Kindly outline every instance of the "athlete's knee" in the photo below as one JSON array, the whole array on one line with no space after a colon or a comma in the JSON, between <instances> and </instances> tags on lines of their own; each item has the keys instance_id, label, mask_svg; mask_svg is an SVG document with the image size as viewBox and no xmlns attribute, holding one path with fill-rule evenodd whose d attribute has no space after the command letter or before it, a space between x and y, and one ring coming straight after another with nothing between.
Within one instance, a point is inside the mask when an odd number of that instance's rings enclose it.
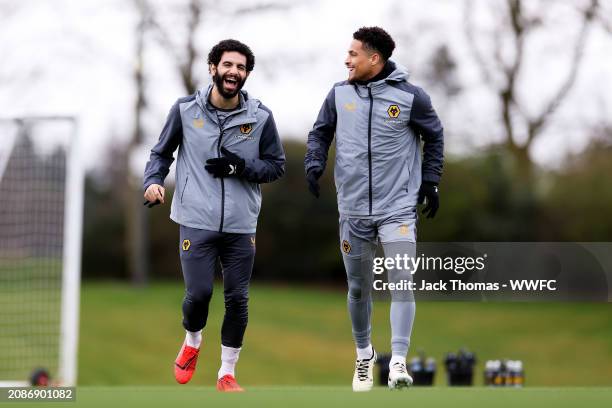
<instances>
[{"instance_id":1,"label":"athlete's knee","mask_svg":"<svg viewBox=\"0 0 612 408\"><path fill-rule=\"evenodd\" d=\"M361 281L357 282L358 281L349 282L348 291L348 298L349 302L354 303L362 302L368 300L369 295L369 291L363 287L363 283Z\"/></svg>"},{"instance_id":2,"label":"athlete's knee","mask_svg":"<svg viewBox=\"0 0 612 408\"><path fill-rule=\"evenodd\" d=\"M414 292L408 289L398 289L396 290L390 290L391 302L414 302Z\"/></svg>"},{"instance_id":3,"label":"athlete's knee","mask_svg":"<svg viewBox=\"0 0 612 408\"><path fill-rule=\"evenodd\" d=\"M348 298L350 302L359 302L361 299L362 295L362 291L360 286L355 286L353 287L349 286L348 293Z\"/></svg>"},{"instance_id":4,"label":"athlete's knee","mask_svg":"<svg viewBox=\"0 0 612 408\"><path fill-rule=\"evenodd\" d=\"M188 302L196 304L207 303L210 301L213 292L212 287L204 286L197 288L191 288L185 292L185 302Z\"/></svg>"},{"instance_id":5,"label":"athlete's knee","mask_svg":"<svg viewBox=\"0 0 612 408\"><path fill-rule=\"evenodd\" d=\"M225 304L226 308L237 309L243 309L247 307L249 298L247 290L234 290L225 292Z\"/></svg>"},{"instance_id":6,"label":"athlete's knee","mask_svg":"<svg viewBox=\"0 0 612 408\"><path fill-rule=\"evenodd\" d=\"M239 327L246 327L248 320L248 291L235 291L230 293L225 293L225 318L226 322L231 322Z\"/></svg>"}]
</instances>

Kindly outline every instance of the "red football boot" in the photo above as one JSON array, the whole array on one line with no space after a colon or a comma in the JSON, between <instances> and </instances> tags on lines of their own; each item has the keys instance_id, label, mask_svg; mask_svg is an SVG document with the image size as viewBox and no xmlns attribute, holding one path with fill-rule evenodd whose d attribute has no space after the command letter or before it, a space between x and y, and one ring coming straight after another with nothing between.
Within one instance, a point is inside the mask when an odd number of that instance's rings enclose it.
<instances>
[{"instance_id":1,"label":"red football boot","mask_svg":"<svg viewBox=\"0 0 612 408\"><path fill-rule=\"evenodd\" d=\"M175 361L175 365L174 370L176 381L181 384L187 383L192 377L195 370L198 357L199 353L199 349L192 347L183 344L183 345Z\"/></svg>"},{"instance_id":2,"label":"red football boot","mask_svg":"<svg viewBox=\"0 0 612 408\"><path fill-rule=\"evenodd\" d=\"M227 374L217 380L217 390L223 392L242 392L245 390L240 387L233 376L229 374Z\"/></svg>"}]
</instances>

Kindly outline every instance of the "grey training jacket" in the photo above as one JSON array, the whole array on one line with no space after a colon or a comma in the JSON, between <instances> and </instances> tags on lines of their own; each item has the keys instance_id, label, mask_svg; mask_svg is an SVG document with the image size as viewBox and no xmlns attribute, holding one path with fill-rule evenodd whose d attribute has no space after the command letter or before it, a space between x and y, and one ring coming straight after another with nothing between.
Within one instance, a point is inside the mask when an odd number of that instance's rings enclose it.
<instances>
[{"instance_id":1,"label":"grey training jacket","mask_svg":"<svg viewBox=\"0 0 612 408\"><path fill-rule=\"evenodd\" d=\"M427 94L421 89L408 82L408 72L388 60L393 71L384 79L366 84L353 84L346 81L336 83L326 97L317 119L308 137L305 165L306 172L315 167L325 169L329 147L335 135L336 151L334 175L340 214L353 217L362 217L383 215L416 206L418 193L422 180L438 183L442 174L443 160L443 128ZM419 135L424 142L422 160Z\"/></svg>"},{"instance_id":2,"label":"grey training jacket","mask_svg":"<svg viewBox=\"0 0 612 408\"><path fill-rule=\"evenodd\" d=\"M285 156L271 111L258 100L249 97L245 91L240 92L240 107L231 113L222 128L218 124L217 116L208 99L212 84L189 96L178 99L171 109L157 144L153 147L144 174L144 189L153 183L162 185L173 161L173 152L178 148L176 172L176 187L172 201L170 218L179 224L193 228L230 233L255 233L261 203L260 183L272 182L284 174ZM222 146L245 160L245 169L240 177L214 178L205 169L206 160L221 156L220 150Z\"/></svg>"}]
</instances>

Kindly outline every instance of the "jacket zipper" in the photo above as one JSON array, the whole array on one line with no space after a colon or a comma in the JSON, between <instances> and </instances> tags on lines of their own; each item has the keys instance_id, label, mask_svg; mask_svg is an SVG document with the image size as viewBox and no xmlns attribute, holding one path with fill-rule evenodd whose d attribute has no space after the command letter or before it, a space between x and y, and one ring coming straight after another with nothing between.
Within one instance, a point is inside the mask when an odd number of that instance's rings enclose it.
<instances>
[{"instance_id":1,"label":"jacket zipper","mask_svg":"<svg viewBox=\"0 0 612 408\"><path fill-rule=\"evenodd\" d=\"M221 217L219 231L220 233L223 232L224 216L224 207L225 195L224 178L222 177L220 178L221 182ZM217 145L217 149L218 157L221 158L221 153L220 151L221 143L224 132L220 124L219 123L220 134Z\"/></svg>"},{"instance_id":2,"label":"jacket zipper","mask_svg":"<svg viewBox=\"0 0 612 408\"><path fill-rule=\"evenodd\" d=\"M368 87L368 94L370 102L369 110L368 129L368 167L369 175L368 173L369 181L369 215L372 215L372 153L371 149L372 127L372 122L373 100L371 88Z\"/></svg>"}]
</instances>

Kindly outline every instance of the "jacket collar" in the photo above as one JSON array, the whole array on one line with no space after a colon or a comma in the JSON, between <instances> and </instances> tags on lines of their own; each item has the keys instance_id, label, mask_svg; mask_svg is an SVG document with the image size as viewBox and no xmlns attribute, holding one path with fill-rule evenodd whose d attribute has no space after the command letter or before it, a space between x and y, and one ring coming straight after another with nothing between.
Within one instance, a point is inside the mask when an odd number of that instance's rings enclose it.
<instances>
[{"instance_id":1,"label":"jacket collar","mask_svg":"<svg viewBox=\"0 0 612 408\"><path fill-rule=\"evenodd\" d=\"M391 61L390 60L384 63L384 65L380 72L374 77L368 80L364 81L357 81L355 82L359 85L366 85L369 83L377 82L386 79L396 68L395 64Z\"/></svg>"},{"instance_id":2,"label":"jacket collar","mask_svg":"<svg viewBox=\"0 0 612 408\"><path fill-rule=\"evenodd\" d=\"M384 78L363 84L355 83L355 89L359 95L367 97L368 93L368 88L370 88L373 94L375 94L383 90L388 83L407 82L409 77L407 69L391 60L388 60L386 64L385 71L390 71L390 73Z\"/></svg>"},{"instance_id":3,"label":"jacket collar","mask_svg":"<svg viewBox=\"0 0 612 408\"><path fill-rule=\"evenodd\" d=\"M393 61L389 60L388 63L392 65L393 70L384 80L376 82L379 83L384 81L395 82L399 82L408 81L409 77L409 73L407 69L401 65Z\"/></svg>"},{"instance_id":4,"label":"jacket collar","mask_svg":"<svg viewBox=\"0 0 612 408\"><path fill-rule=\"evenodd\" d=\"M248 123L253 123L257 122L256 115L260 104L259 100L249 97L247 91L241 90L239 94L240 107L231 113L231 119L227 121L225 128L236 126ZM196 91L196 102L203 112L205 114L211 118L218 125L217 116L210 111L216 108L209 103L209 98L213 85L212 83Z\"/></svg>"}]
</instances>

